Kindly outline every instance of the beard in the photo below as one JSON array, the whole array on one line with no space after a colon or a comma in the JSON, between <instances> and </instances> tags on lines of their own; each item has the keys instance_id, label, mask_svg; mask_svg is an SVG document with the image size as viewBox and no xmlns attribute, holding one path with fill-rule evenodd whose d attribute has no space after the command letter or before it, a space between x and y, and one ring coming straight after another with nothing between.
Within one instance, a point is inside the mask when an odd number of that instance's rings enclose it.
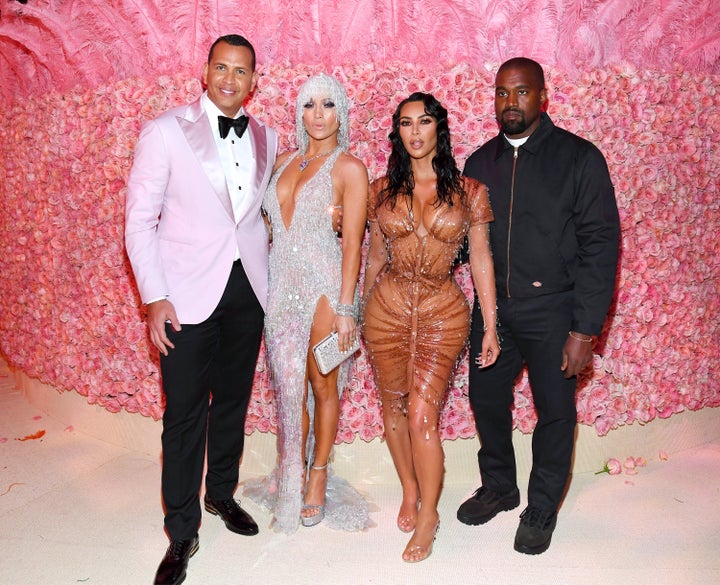
<instances>
[{"instance_id":1,"label":"beard","mask_svg":"<svg viewBox=\"0 0 720 585\"><path fill-rule=\"evenodd\" d=\"M504 134L511 136L522 134L528 127L526 121L524 112L513 109L503 111L500 117L500 125ZM519 118L508 120L504 118L506 112L511 112L519 116Z\"/></svg>"}]
</instances>

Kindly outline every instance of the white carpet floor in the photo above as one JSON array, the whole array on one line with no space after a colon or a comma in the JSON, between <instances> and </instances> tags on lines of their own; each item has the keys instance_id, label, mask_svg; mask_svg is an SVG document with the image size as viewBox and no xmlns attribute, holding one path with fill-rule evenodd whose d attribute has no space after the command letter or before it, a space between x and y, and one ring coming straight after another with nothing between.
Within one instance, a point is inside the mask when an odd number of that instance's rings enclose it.
<instances>
[{"instance_id":1,"label":"white carpet floor","mask_svg":"<svg viewBox=\"0 0 720 585\"><path fill-rule=\"evenodd\" d=\"M651 585L720 585L720 444L719 440L671 454L667 460L653 459L635 475L574 474L549 551L533 557L514 552L512 544L520 508L502 514L485 526L467 527L455 519L456 506L475 489L476 470L468 470L467 481L445 486L440 506L441 524L433 553L426 561L414 565L403 563L400 556L408 537L394 526L401 491L395 481L358 485L372 503L374 527L362 533L342 533L320 525L286 537L267 528L271 516L251 502L242 502L262 527L259 536L245 537L228 532L217 517L205 515L200 531L200 550L191 560L186 584L349 585L453 584L502 585L524 584ZM117 446L81 432L27 402L0 359L0 585L45 584L149 584L168 543L162 529L159 457ZM521 475L521 493L528 477Z\"/></svg>"}]
</instances>

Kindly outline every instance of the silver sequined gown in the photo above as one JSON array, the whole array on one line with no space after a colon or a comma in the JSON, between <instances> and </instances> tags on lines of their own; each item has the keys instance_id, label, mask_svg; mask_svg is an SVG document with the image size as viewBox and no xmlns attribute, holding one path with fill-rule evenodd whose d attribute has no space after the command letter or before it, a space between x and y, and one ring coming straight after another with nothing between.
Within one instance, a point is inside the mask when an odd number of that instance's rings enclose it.
<instances>
[{"instance_id":1,"label":"silver sequined gown","mask_svg":"<svg viewBox=\"0 0 720 585\"><path fill-rule=\"evenodd\" d=\"M273 234L269 263L269 295L265 323L265 341L275 390L278 419L278 463L272 474L266 478L246 482L243 490L245 495L269 508L274 513L273 528L289 534L298 528L303 500L302 417L302 404L305 394L305 366L308 353L311 323L318 302L324 294L334 309L339 299L342 274L342 253L340 243L332 227L333 190L331 176L333 165L342 151L338 148L326 160L318 171L301 189L289 228L284 224L276 194L278 177L295 157L290 157L274 174L266 191L263 206L271 222ZM347 530L361 530L369 525L367 503L355 489L328 469L325 523L332 527ZM345 384L349 359L341 367L338 383L340 394ZM312 457L314 446L312 424L306 452ZM309 413L313 413L312 390L307 392Z\"/></svg>"}]
</instances>

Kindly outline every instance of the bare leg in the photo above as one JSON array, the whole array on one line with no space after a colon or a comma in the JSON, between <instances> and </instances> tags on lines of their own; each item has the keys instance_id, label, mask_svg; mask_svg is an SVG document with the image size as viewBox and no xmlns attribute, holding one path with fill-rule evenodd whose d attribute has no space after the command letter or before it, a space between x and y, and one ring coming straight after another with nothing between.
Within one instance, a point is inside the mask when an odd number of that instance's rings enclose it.
<instances>
[{"instance_id":1,"label":"bare leg","mask_svg":"<svg viewBox=\"0 0 720 585\"><path fill-rule=\"evenodd\" d=\"M408 423L410 440L412 447L412 459L420 491L421 504L417 519L415 531L402 556L405 561L415 562L425 559L432 552L432 546L439 521L439 515L437 510L444 473L444 455L437 427L439 414L437 405L428 403L415 392L411 392L408 398Z\"/></svg>"},{"instance_id":2,"label":"bare leg","mask_svg":"<svg viewBox=\"0 0 720 585\"><path fill-rule=\"evenodd\" d=\"M311 349L308 350L307 371L315 403L314 418L315 449L312 466L310 470L304 505L313 507L303 509L303 516L307 517L316 515L325 502L325 494L327 483L327 465L337 432L339 416L339 399L337 386L338 370L334 370L325 376L319 372ZM335 315L326 297L322 297L317 305L310 336L310 348L330 333Z\"/></svg>"},{"instance_id":3,"label":"bare leg","mask_svg":"<svg viewBox=\"0 0 720 585\"><path fill-rule=\"evenodd\" d=\"M414 530L418 512L419 489L412 457L412 449L406 412L407 408L407 396L385 392L382 399L383 407L383 417L386 441L399 477L403 492L403 497L397 521L398 527L404 532L410 532Z\"/></svg>"}]
</instances>

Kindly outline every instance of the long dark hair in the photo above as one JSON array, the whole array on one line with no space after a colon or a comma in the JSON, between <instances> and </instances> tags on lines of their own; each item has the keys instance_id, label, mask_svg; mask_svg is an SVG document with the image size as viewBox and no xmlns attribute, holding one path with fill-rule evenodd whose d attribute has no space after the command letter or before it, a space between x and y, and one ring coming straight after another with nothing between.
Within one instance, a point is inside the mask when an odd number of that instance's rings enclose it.
<instances>
[{"instance_id":1,"label":"long dark hair","mask_svg":"<svg viewBox=\"0 0 720 585\"><path fill-rule=\"evenodd\" d=\"M463 200L465 196L461 174L452 153L447 111L433 95L416 91L400 102L392 118L392 130L389 135L391 147L387 170L387 183L380 194L378 204L388 203L393 208L399 195L412 196L415 184L410 161L410 157L402 142L399 131L400 113L404 105L411 102L422 102L425 113L435 118L437 125L437 151L432 161L433 168L437 177L437 206L444 203L453 206L453 195L457 193Z\"/></svg>"}]
</instances>

